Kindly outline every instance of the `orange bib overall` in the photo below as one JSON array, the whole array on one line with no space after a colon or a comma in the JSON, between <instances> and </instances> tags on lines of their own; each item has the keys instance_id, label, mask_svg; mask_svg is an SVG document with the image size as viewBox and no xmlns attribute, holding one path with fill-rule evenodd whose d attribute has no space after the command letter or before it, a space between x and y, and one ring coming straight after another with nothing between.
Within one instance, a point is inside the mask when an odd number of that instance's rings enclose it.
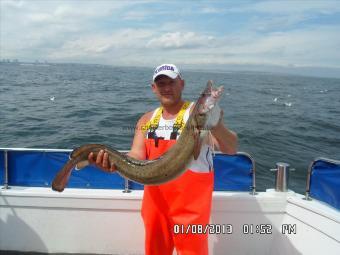
<instances>
[{"instance_id":1,"label":"orange bib overall","mask_svg":"<svg viewBox=\"0 0 340 255\"><path fill-rule=\"evenodd\" d=\"M145 227L145 255L172 255L175 246L179 255L208 255L208 234L201 234L191 233L192 226L197 229L199 225L204 226L209 223L213 186L213 171L202 173L194 172L188 169L185 173L174 180L161 185L146 185L144 189L144 195L142 205L142 215ZM157 148L154 139L145 138L146 153L149 160L158 158L168 150L177 140L158 140ZM174 233L174 227L177 223L176 230Z\"/></svg>"}]
</instances>

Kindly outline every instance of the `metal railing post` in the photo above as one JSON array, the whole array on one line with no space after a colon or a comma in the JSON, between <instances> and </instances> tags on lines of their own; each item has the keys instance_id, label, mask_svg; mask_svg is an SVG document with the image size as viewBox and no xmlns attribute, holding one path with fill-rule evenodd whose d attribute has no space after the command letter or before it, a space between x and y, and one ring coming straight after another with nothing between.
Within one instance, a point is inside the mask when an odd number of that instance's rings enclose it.
<instances>
[{"instance_id":1,"label":"metal railing post","mask_svg":"<svg viewBox=\"0 0 340 255\"><path fill-rule=\"evenodd\" d=\"M253 195L257 195L256 190L256 164L254 158L249 154L245 152L237 152L237 155L242 155L247 157L252 163L252 185L250 186L250 190L249 194Z\"/></svg>"},{"instance_id":2,"label":"metal railing post","mask_svg":"<svg viewBox=\"0 0 340 255\"><path fill-rule=\"evenodd\" d=\"M8 151L6 150L4 150L4 185L3 189L9 189L10 187L8 185Z\"/></svg>"},{"instance_id":3,"label":"metal railing post","mask_svg":"<svg viewBox=\"0 0 340 255\"><path fill-rule=\"evenodd\" d=\"M315 160L309 165L308 170L306 182L306 188L305 197L303 199L308 201L313 200L310 197L310 186L311 174L312 168L315 162Z\"/></svg>"},{"instance_id":4,"label":"metal railing post","mask_svg":"<svg viewBox=\"0 0 340 255\"><path fill-rule=\"evenodd\" d=\"M252 181L251 194L253 195L257 195L256 190L256 176L255 163L254 159L251 157L250 156L252 163L253 167L252 172L253 172Z\"/></svg>"},{"instance_id":5,"label":"metal railing post","mask_svg":"<svg viewBox=\"0 0 340 255\"><path fill-rule=\"evenodd\" d=\"M125 177L124 190L121 192L126 193L130 193L131 191L129 185L129 180L126 178Z\"/></svg>"}]
</instances>

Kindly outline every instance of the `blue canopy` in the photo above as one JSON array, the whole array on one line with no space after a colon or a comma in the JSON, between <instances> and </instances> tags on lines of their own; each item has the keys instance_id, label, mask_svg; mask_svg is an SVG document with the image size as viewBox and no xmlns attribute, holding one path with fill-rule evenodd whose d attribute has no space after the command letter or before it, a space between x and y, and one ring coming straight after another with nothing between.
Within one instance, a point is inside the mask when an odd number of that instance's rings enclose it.
<instances>
[{"instance_id":1,"label":"blue canopy","mask_svg":"<svg viewBox=\"0 0 340 255\"><path fill-rule=\"evenodd\" d=\"M253 162L249 156L245 154L230 155L224 154L216 154L213 160L215 173L214 175L215 179L214 184L214 190L219 191L251 191L253 174L254 174L254 167Z\"/></svg>"},{"instance_id":2,"label":"blue canopy","mask_svg":"<svg viewBox=\"0 0 340 255\"><path fill-rule=\"evenodd\" d=\"M318 159L312 164L311 168L310 191L310 196L314 198L324 202L340 210L340 161L329 160L325 159Z\"/></svg>"},{"instance_id":3,"label":"blue canopy","mask_svg":"<svg viewBox=\"0 0 340 255\"><path fill-rule=\"evenodd\" d=\"M69 152L63 152L24 150L8 150L8 186L50 187L57 173L69 159ZM252 184L252 172L253 166L250 157L244 154L232 155L217 154L214 158L215 178L215 190L238 191L249 191ZM80 171L73 171L67 186L69 188L88 188L111 189L124 189L125 179L117 173L107 173L99 170L92 166L88 166ZM4 154L2 150L0 153L0 184L4 184ZM143 185L129 181L129 188L134 190L143 189Z\"/></svg>"}]
</instances>

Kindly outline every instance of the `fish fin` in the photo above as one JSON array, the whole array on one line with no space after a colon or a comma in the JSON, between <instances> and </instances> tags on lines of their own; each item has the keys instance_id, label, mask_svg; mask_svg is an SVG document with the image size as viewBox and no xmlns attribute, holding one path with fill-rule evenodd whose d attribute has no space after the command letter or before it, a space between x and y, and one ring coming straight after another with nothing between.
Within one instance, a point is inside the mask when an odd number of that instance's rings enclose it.
<instances>
[{"instance_id":1,"label":"fish fin","mask_svg":"<svg viewBox=\"0 0 340 255\"><path fill-rule=\"evenodd\" d=\"M193 156L196 161L200 153L202 142L200 135L200 131L199 129L195 129L194 138L195 139L194 143L194 147Z\"/></svg>"}]
</instances>

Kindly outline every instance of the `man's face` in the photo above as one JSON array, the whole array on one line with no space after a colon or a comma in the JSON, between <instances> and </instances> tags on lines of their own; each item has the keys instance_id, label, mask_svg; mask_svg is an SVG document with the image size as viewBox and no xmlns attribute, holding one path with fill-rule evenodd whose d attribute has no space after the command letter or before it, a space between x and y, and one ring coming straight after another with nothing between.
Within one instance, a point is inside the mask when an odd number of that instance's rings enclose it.
<instances>
[{"instance_id":1,"label":"man's face","mask_svg":"<svg viewBox=\"0 0 340 255\"><path fill-rule=\"evenodd\" d=\"M164 75L160 75L152 85L152 89L161 103L162 105L167 106L176 105L177 103L181 101L182 89L183 91L184 85L184 81L179 78L171 79L171 78Z\"/></svg>"}]
</instances>

